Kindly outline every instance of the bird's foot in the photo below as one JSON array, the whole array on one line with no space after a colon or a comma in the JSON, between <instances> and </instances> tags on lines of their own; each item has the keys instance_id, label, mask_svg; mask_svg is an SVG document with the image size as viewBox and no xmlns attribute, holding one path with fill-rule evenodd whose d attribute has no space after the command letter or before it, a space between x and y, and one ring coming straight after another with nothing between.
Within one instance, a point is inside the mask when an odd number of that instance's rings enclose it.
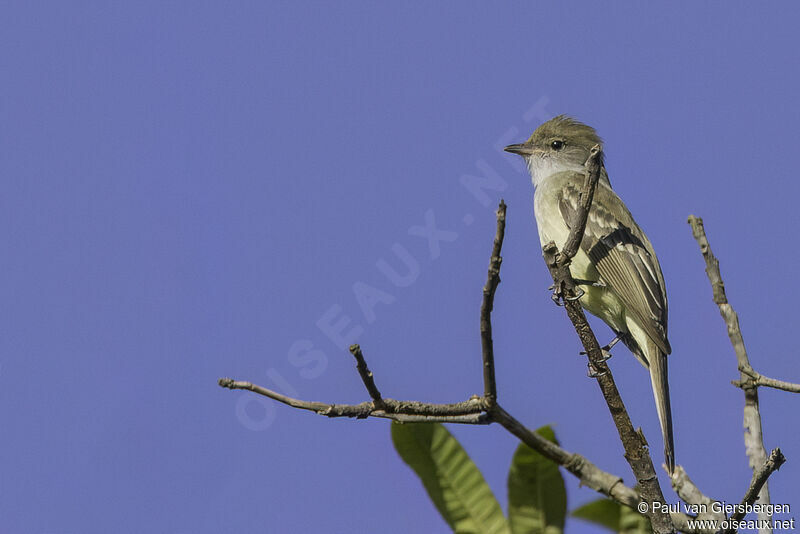
<instances>
[{"instance_id":1,"label":"bird's foot","mask_svg":"<svg viewBox=\"0 0 800 534\"><path fill-rule=\"evenodd\" d=\"M567 301L574 301L578 300L583 296L585 295L585 291L579 288L575 296L569 297L562 297Z\"/></svg>"},{"instance_id":2,"label":"bird's foot","mask_svg":"<svg viewBox=\"0 0 800 534\"><path fill-rule=\"evenodd\" d=\"M610 348L607 346L603 347L601 347L602 357L602 361L608 361L613 356L611 352L608 350ZM585 351L581 351L579 353L581 356L585 356L589 354Z\"/></svg>"},{"instance_id":3,"label":"bird's foot","mask_svg":"<svg viewBox=\"0 0 800 534\"><path fill-rule=\"evenodd\" d=\"M592 362L589 362L588 367L587 376L590 378L597 378L606 374L607 371L605 371L601 372L596 369Z\"/></svg>"},{"instance_id":4,"label":"bird's foot","mask_svg":"<svg viewBox=\"0 0 800 534\"><path fill-rule=\"evenodd\" d=\"M612 357L611 350L621 339L620 336L616 336L611 342L601 348L603 356L603 361L607 361ZM579 355L587 355L587 351L580 351Z\"/></svg>"},{"instance_id":5,"label":"bird's foot","mask_svg":"<svg viewBox=\"0 0 800 534\"><path fill-rule=\"evenodd\" d=\"M553 291L552 292L551 298L557 306L563 306L565 301L576 301L585 295L585 291L577 287L575 293L572 297L566 295L565 285L562 281L562 283L549 286L548 289Z\"/></svg>"}]
</instances>

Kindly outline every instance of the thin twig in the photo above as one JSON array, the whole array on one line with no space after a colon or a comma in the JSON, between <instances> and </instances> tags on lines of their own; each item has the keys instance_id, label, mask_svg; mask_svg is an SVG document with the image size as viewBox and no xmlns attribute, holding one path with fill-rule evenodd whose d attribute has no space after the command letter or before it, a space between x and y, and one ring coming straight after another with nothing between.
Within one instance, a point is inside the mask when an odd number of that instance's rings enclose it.
<instances>
[{"instance_id":1,"label":"thin twig","mask_svg":"<svg viewBox=\"0 0 800 534\"><path fill-rule=\"evenodd\" d=\"M732 526L727 529L724 534L732 534L736 531L735 524L743 519L747 512L748 507L752 506L758 497L762 488L766 485L767 481L771 474L779 469L786 460L779 447L771 451L770 455L763 465L754 471L750 485L736 511L730 518Z\"/></svg>"},{"instance_id":2,"label":"thin twig","mask_svg":"<svg viewBox=\"0 0 800 534\"><path fill-rule=\"evenodd\" d=\"M712 287L713 299L718 306L720 313L726 324L729 338L736 354L740 376L741 388L744 393L745 401L743 413L744 441L750 467L754 472L768 460L762 436L762 424L759 407L758 386L753 380L748 381L748 374L744 371L752 369L744 343L737 315L728 301L720 271L718 259L714 255L706 236L702 218L690 215L688 219L693 235L699 246L706 265L705 270ZM765 483L758 498L760 504L770 504L768 485ZM764 520L769 520L772 516L767 512L760 512L758 518ZM761 529L761 532L768 534L772 532L771 527Z\"/></svg>"},{"instance_id":3,"label":"thin twig","mask_svg":"<svg viewBox=\"0 0 800 534\"><path fill-rule=\"evenodd\" d=\"M649 504L647 514L654 533L661 534L674 532L674 524L663 506L655 510L651 503L665 501L646 442L641 434L635 430L622 400L599 343L588 322L579 302L569 265L582 240L596 185L599 180L602 158L601 148L596 144L586 162L586 178L578 211L572 223L571 231L562 251L552 241L543 247L544 258L554 282L554 299L562 300L568 316L574 327L588 356L593 374L596 378L620 436L625 452L625 456L640 486L642 500Z\"/></svg>"},{"instance_id":4,"label":"thin twig","mask_svg":"<svg viewBox=\"0 0 800 534\"><path fill-rule=\"evenodd\" d=\"M558 278L554 276L553 299L558 305L567 296L573 300L583 295L583 290L577 289L569 271L569 264L577 252L585 231L589 212L593 199L595 189L600 177L603 155L600 145L594 145L585 164L585 182L580 195L580 201L573 221L570 221L571 230L561 251L559 251L553 242L546 245L550 252L545 252L545 259L548 260L548 254L552 254L552 261L548 261L549 266L551 262L558 270Z\"/></svg>"},{"instance_id":5,"label":"thin twig","mask_svg":"<svg viewBox=\"0 0 800 534\"><path fill-rule=\"evenodd\" d=\"M222 388L248 390L296 408L311 411L330 418L345 417L359 418L376 417L385 418L405 422L445 422L465 424L486 424L490 422L485 414L485 404L481 398L475 397L461 403L442 404L426 403L415 401L405 401L382 398L380 407L373 402L365 402L358 404L334 404L296 399L245 381L236 381L229 378L221 378L218 382Z\"/></svg>"},{"instance_id":6,"label":"thin twig","mask_svg":"<svg viewBox=\"0 0 800 534\"><path fill-rule=\"evenodd\" d=\"M372 372L368 368L360 347L357 343L350 346L349 350L356 359L357 363L357 369L369 394L376 406L382 406L382 401L381 394L376 385L374 379Z\"/></svg>"},{"instance_id":7,"label":"thin twig","mask_svg":"<svg viewBox=\"0 0 800 534\"><path fill-rule=\"evenodd\" d=\"M501 252L505 233L506 207L505 201L501 199L496 215L497 225L487 277L487 281L483 289L483 296L480 314L480 332L481 336L484 388L484 397L490 403L496 402L497 398L492 333L491 315L495 293L500 281L500 269L502 261Z\"/></svg>"},{"instance_id":8,"label":"thin twig","mask_svg":"<svg viewBox=\"0 0 800 534\"><path fill-rule=\"evenodd\" d=\"M740 388L744 389L748 387L754 387L763 386L794 393L800 393L800 384L774 379L766 376L758 372L751 368L743 368L739 370L749 377L743 380L732 381L732 384Z\"/></svg>"},{"instance_id":9,"label":"thin twig","mask_svg":"<svg viewBox=\"0 0 800 534\"><path fill-rule=\"evenodd\" d=\"M591 205L593 201L594 192L600 176L603 158L602 149L599 144L592 147L590 154L585 164L585 169L586 176L584 186L581 193L579 205L574 220L570 222L572 229L561 251L566 260L573 258L579 249L585 230Z\"/></svg>"}]
</instances>

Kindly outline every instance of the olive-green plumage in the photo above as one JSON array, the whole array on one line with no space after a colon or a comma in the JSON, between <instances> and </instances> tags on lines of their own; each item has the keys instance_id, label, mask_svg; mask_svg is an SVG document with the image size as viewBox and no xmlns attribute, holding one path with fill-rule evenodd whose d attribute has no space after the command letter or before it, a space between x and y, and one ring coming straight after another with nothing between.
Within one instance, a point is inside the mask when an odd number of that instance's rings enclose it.
<instances>
[{"instance_id":1,"label":"olive-green plumage","mask_svg":"<svg viewBox=\"0 0 800 534\"><path fill-rule=\"evenodd\" d=\"M586 291L579 301L585 309L608 324L637 358L649 371L664 442L666 463L671 473L674 468L674 452L668 379L667 356L671 351L667 335L668 306L664 281L659 263L650 241L634 220L624 203L611 188L607 173L603 165L579 251L572 260L571 269L574 278L595 283L581 286ZM593 146L603 142L594 129L562 114L542 124L525 143L508 146L505 150L524 156L535 187L534 209L541 245L553 241L560 249L566 242L584 181L584 164Z\"/></svg>"}]
</instances>

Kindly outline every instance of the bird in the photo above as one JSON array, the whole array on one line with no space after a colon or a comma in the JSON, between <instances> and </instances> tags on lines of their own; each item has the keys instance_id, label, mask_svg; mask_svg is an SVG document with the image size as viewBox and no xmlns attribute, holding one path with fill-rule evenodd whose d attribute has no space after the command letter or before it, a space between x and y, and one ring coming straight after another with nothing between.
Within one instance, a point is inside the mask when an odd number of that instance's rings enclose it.
<instances>
[{"instance_id":1,"label":"bird","mask_svg":"<svg viewBox=\"0 0 800 534\"><path fill-rule=\"evenodd\" d=\"M583 308L606 323L616 335L606 349L620 340L649 371L654 398L663 438L665 463L670 474L674 473L675 461L667 357L672 352L667 333L668 304L663 274L653 246L620 197L612 189L602 158L599 177L581 244L570 265L572 276L584 292L579 300ZM553 241L559 249L563 248L579 205L585 178L585 164L593 147L603 143L595 129L566 115L559 115L541 124L524 143L508 145L504 150L524 157L534 188L534 213L541 246Z\"/></svg>"}]
</instances>

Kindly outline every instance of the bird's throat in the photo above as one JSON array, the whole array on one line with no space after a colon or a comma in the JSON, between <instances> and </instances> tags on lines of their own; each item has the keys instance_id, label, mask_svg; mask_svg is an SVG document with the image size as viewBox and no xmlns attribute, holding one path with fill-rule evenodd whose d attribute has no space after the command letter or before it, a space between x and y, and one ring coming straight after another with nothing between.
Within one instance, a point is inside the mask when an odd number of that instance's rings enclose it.
<instances>
[{"instance_id":1,"label":"bird's throat","mask_svg":"<svg viewBox=\"0 0 800 534\"><path fill-rule=\"evenodd\" d=\"M535 154L525 159L534 187L537 187L549 177L562 172L571 171L584 172L584 166L581 162L577 162L569 158L557 157L548 154L540 155Z\"/></svg>"}]
</instances>

